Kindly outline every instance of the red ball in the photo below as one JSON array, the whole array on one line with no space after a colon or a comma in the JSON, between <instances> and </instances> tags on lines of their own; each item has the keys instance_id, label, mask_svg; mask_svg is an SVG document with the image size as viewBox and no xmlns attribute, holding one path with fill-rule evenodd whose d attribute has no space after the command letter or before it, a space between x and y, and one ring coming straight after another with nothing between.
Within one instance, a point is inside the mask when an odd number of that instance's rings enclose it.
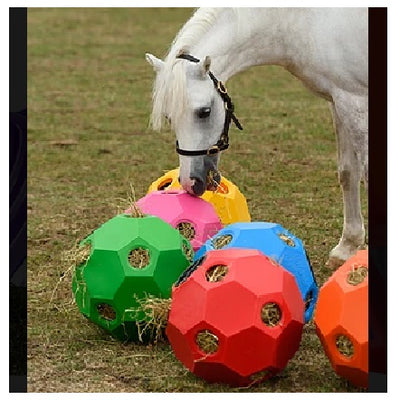
<instances>
[{"instance_id":1,"label":"red ball","mask_svg":"<svg viewBox=\"0 0 400 400\"><path fill-rule=\"evenodd\" d=\"M171 307L166 333L176 357L192 372L210 382L226 383L233 386L246 386L269 378L283 369L299 348L304 320L304 303L293 275L257 250L239 249L209 251L198 263L197 269L185 280L181 279L173 289Z\"/></svg>"}]
</instances>

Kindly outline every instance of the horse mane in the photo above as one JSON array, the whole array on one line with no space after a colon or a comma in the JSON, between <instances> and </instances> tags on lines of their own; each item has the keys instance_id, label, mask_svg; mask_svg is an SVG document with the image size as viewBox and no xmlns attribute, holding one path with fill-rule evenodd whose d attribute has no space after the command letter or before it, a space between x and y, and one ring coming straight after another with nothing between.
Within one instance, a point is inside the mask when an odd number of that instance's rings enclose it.
<instances>
[{"instance_id":1,"label":"horse mane","mask_svg":"<svg viewBox=\"0 0 400 400\"><path fill-rule=\"evenodd\" d=\"M174 122L180 118L186 109L187 105L186 78L184 64L186 61L176 58L176 56L185 52L190 52L190 50L213 25L224 8L199 8L185 24L176 36L172 43L164 62L162 70L158 72L154 83L153 92L153 108L150 123L153 129L160 130L167 115L170 119L172 124L172 128L174 128Z\"/></svg>"}]
</instances>

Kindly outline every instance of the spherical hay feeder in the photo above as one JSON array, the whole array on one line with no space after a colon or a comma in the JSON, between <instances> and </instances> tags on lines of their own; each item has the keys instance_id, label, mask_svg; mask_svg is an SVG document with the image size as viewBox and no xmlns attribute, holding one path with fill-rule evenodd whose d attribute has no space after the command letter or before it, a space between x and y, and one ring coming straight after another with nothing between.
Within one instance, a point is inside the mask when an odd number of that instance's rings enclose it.
<instances>
[{"instance_id":1,"label":"spherical hay feeder","mask_svg":"<svg viewBox=\"0 0 400 400\"><path fill-rule=\"evenodd\" d=\"M301 240L280 225L275 223L263 222L251 222L247 223L237 223L226 226L204 244L195 254L195 261L205 255L207 251L218 249L239 248L256 249L262 252L294 275L302 295L304 304L305 322L308 322L312 317L317 299L318 295L318 287L307 255Z\"/></svg>"},{"instance_id":2,"label":"spherical hay feeder","mask_svg":"<svg viewBox=\"0 0 400 400\"><path fill-rule=\"evenodd\" d=\"M315 312L316 331L333 368L338 375L346 379L356 386L367 388L368 384L368 250L360 250L350 258L337 270L331 276L321 288Z\"/></svg>"},{"instance_id":3,"label":"spherical hay feeder","mask_svg":"<svg viewBox=\"0 0 400 400\"><path fill-rule=\"evenodd\" d=\"M221 175L221 180L215 192L207 190L201 197L203 199L212 204L218 215L223 225L231 224L237 222L249 222L251 218L249 213L246 199L237 186ZM181 190L182 188L179 182L179 168L169 171L155 181L149 186L148 193L161 190Z\"/></svg>"},{"instance_id":4,"label":"spherical hay feeder","mask_svg":"<svg viewBox=\"0 0 400 400\"><path fill-rule=\"evenodd\" d=\"M240 249L212 250L189 267L174 285L166 334L177 358L193 373L211 383L224 383L234 386L249 386L267 379L283 370L298 349L301 339L304 315L302 298L294 276L257 250Z\"/></svg>"},{"instance_id":5,"label":"spherical hay feeder","mask_svg":"<svg viewBox=\"0 0 400 400\"><path fill-rule=\"evenodd\" d=\"M222 227L221 222L212 205L200 198L192 196L182 190L170 190L166 191L156 191L149 193L137 201L136 205L143 213L156 216L160 218L178 230L182 236L186 238L191 244L193 249L196 250L210 237L219 231ZM130 213L132 208L129 208L125 213Z\"/></svg>"},{"instance_id":6,"label":"spherical hay feeder","mask_svg":"<svg viewBox=\"0 0 400 400\"><path fill-rule=\"evenodd\" d=\"M172 285L191 262L193 253L190 243L168 224L159 218L152 216L138 218L124 213L112 218L95 230L81 242L82 256L79 263L75 268L72 281L72 288L76 304L83 315L93 322L106 330L113 336L121 340L150 341L154 339L154 332L147 329L152 318L146 305L149 298L153 300L153 306L157 299L170 299Z\"/></svg>"}]
</instances>

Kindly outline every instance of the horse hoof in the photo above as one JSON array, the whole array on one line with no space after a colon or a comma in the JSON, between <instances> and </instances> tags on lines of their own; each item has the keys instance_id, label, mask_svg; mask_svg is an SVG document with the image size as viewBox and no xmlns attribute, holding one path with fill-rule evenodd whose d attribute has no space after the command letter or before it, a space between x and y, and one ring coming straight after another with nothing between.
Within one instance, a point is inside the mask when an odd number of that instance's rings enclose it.
<instances>
[{"instance_id":1,"label":"horse hoof","mask_svg":"<svg viewBox=\"0 0 400 400\"><path fill-rule=\"evenodd\" d=\"M336 269L342 265L346 260L340 259L342 258L334 257L330 257L325 264L326 267L333 270Z\"/></svg>"}]
</instances>

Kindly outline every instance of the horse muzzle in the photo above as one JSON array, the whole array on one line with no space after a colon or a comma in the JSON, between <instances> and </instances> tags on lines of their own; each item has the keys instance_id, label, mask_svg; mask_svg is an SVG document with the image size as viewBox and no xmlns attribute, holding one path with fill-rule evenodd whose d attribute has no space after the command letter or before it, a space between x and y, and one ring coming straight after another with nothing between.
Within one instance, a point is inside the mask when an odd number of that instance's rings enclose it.
<instances>
[{"instance_id":1,"label":"horse muzzle","mask_svg":"<svg viewBox=\"0 0 400 400\"><path fill-rule=\"evenodd\" d=\"M190 176L188 180L183 177L179 177L179 180L184 190L190 194L197 196L202 196L206 190L212 191L216 191L219 185L221 180L221 176L218 171L209 169L204 176L198 175L198 174Z\"/></svg>"}]
</instances>

